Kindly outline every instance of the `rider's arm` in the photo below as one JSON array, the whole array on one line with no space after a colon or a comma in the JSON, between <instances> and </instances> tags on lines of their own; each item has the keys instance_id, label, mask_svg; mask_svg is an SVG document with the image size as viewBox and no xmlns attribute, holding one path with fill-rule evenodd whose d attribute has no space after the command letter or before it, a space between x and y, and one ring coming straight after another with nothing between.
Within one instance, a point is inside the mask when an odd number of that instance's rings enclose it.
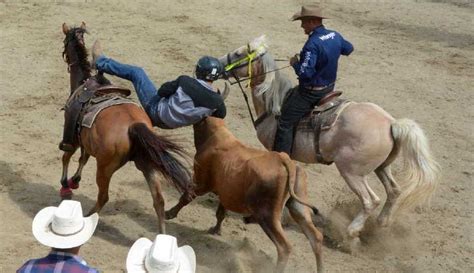
<instances>
[{"instance_id":1,"label":"rider's arm","mask_svg":"<svg viewBox=\"0 0 474 273\"><path fill-rule=\"evenodd\" d=\"M317 73L316 69L317 57L319 49L317 45L310 42L307 42L303 48L300 54L300 61L292 65L294 69L296 74L300 80L306 81L311 80L313 76Z\"/></svg>"},{"instance_id":2,"label":"rider's arm","mask_svg":"<svg viewBox=\"0 0 474 273\"><path fill-rule=\"evenodd\" d=\"M175 93L178 88L178 81L176 80L174 81L170 81L166 82L163 84L161 86L158 90L158 95L161 97L168 97Z\"/></svg>"},{"instance_id":3,"label":"rider's arm","mask_svg":"<svg viewBox=\"0 0 474 273\"><path fill-rule=\"evenodd\" d=\"M341 54L347 56L351 54L353 52L354 48L352 44L349 41L345 40L341 35Z\"/></svg>"},{"instance_id":4,"label":"rider's arm","mask_svg":"<svg viewBox=\"0 0 474 273\"><path fill-rule=\"evenodd\" d=\"M221 102L213 113L212 116L224 119L226 115L226 107L223 101L222 100L222 104Z\"/></svg>"}]
</instances>

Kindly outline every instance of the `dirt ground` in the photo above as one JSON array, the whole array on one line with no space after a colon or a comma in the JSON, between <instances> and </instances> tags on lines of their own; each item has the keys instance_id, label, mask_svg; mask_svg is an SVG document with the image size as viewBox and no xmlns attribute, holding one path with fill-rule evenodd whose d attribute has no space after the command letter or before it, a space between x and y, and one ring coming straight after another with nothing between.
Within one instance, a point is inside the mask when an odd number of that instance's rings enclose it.
<instances>
[{"instance_id":1,"label":"dirt ground","mask_svg":"<svg viewBox=\"0 0 474 273\"><path fill-rule=\"evenodd\" d=\"M88 47L99 37L106 54L122 61L143 66L158 85L181 74L191 74L196 60L202 55L220 56L261 34L268 35L271 53L278 58L287 58L299 51L306 38L298 23L287 20L304 1L249 0L231 1L207 0L115 1L2 1L0 8L0 272L12 272L28 259L45 255L48 250L36 242L31 233L32 218L42 207L59 204L59 180L61 173L61 153L57 148L62 133L63 115L60 109L68 96L69 76L61 55L63 43L62 22L78 25L85 20L90 32L85 38ZM338 87L348 99L375 102L397 118L406 117L416 120L424 129L436 157L442 167L442 176L430 210L416 210L400 216L390 229L376 229L372 217L362 235L362 251L356 255L350 255L333 246L324 247L324 261L328 272L474 272L473 207L474 143L473 139L474 7L470 0L446 1L335 0L326 2L332 18L325 25L342 33L357 48L351 56L340 60ZM208 195L197 199L182 211L178 218L166 223L168 233L177 236L179 243L191 245L197 253L198 272L271 272L276 258L276 248L257 225L244 225L240 217L232 213L224 222L222 236L207 235L207 229L215 223L216 197ZM105 272L124 272L126 255L133 242L141 236L153 238L157 229L157 222L149 192L143 177L130 162L116 173L111 183L110 200L100 215L100 222L94 237L80 250L87 262ZM309 198L343 230L360 206L359 202L338 174L334 166L305 165L309 178ZM228 108L227 125L239 139L251 146L260 147L239 90L234 86L227 102ZM293 247L286 272L315 272L315 261L307 240L297 227L290 224L285 230ZM74 199L81 201L86 211L94 205L97 189L95 182L95 160L91 159L85 169L81 188L75 192ZM190 154L194 153L191 127L165 132L182 140ZM177 203L178 194L172 187L166 187L166 208ZM374 175L369 181L381 198L385 199L383 188ZM131 87L127 82L112 78L114 82ZM70 174L78 162L76 156ZM292 71L288 70L288 74L296 81Z\"/></svg>"}]
</instances>

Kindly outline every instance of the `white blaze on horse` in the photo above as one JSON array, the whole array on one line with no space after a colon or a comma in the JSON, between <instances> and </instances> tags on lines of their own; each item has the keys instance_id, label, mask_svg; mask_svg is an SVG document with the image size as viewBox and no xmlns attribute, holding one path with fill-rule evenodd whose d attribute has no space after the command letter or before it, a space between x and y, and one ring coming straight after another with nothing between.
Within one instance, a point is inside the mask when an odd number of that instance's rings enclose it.
<instances>
[{"instance_id":1,"label":"white blaze on horse","mask_svg":"<svg viewBox=\"0 0 474 273\"><path fill-rule=\"evenodd\" d=\"M386 190L387 199L383 208L377 219L380 225L387 226L392 222L394 213L399 209L412 207L429 201L437 185L436 178L439 168L430 151L427 139L423 131L415 121L408 119L396 119L380 107L372 103L365 102L359 103L355 102L327 100L326 104L316 107L316 113L303 118L296 131L291 158L300 162L329 164L334 162L341 175L352 190L359 198L362 204L362 208L350 225L347 230L351 243L358 243L360 233L367 219L380 203L380 199L368 185L367 176L374 171ZM255 125L258 139L268 149L272 149L277 125L277 119L285 97L292 88L292 83L286 76L280 73L272 56L268 53L265 36L261 36L220 58L229 75L238 81L249 80L254 108L257 118ZM391 167L392 163L401 153L404 163L405 187L400 187L392 176ZM326 116L322 121L316 116Z\"/></svg>"}]
</instances>

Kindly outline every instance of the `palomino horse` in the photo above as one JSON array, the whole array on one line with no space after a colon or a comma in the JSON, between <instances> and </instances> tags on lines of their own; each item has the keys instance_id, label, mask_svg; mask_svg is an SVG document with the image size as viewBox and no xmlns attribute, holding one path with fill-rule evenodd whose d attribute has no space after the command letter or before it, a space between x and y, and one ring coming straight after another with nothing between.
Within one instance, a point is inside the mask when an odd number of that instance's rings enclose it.
<instances>
[{"instance_id":1,"label":"palomino horse","mask_svg":"<svg viewBox=\"0 0 474 273\"><path fill-rule=\"evenodd\" d=\"M288 208L291 215L299 225L310 242L316 259L318 272L323 272L321 253L323 236L312 223L309 206L317 213L317 209L307 204L307 185L305 172L292 161L287 154L259 150L247 147L237 140L226 127L222 119L210 117L194 125L194 139L196 150L194 169L195 193L200 196L211 191L219 196L219 206L216 213L217 224L209 231L214 234L220 234L220 229L227 210L248 215L259 224L277 248L278 256L276 272L283 272L288 260L291 247L284 233L281 222L281 215L284 205ZM175 218L180 210L193 200L184 194L177 205L166 212L167 219Z\"/></svg>"},{"instance_id":2,"label":"palomino horse","mask_svg":"<svg viewBox=\"0 0 474 273\"><path fill-rule=\"evenodd\" d=\"M183 149L165 137L157 135L152 131L152 123L143 109L132 103L109 106L100 112L91 128L83 127L80 132L80 139L81 155L77 172L72 179L67 180L67 170L70 159L74 152L65 152L62 158L63 170L61 181L62 186L61 193L63 198L69 198L72 194L71 188L77 188L82 169L91 155L96 158L97 164L96 182L99 189L96 205L90 210L89 214L100 211L109 199L108 194L109 185L112 174L129 161L133 161L138 169L144 174L151 192L154 206L159 222L158 229L160 233L165 233L164 216L164 202L159 177L160 173L180 191L185 195L192 194L191 181L189 172L186 168L173 154L185 155ZM83 83L91 77L91 69L87 58L88 54L84 44L83 35L86 31L84 22L80 27L70 28L63 23L63 31L66 36L64 42L64 56L68 65L70 74L71 90L81 88Z\"/></svg>"},{"instance_id":3,"label":"palomino horse","mask_svg":"<svg viewBox=\"0 0 474 273\"><path fill-rule=\"evenodd\" d=\"M360 231L362 230L367 219L380 203L380 199L368 185L367 176L374 171L386 190L387 200L377 220L380 225L387 226L392 222L394 212L398 209L410 207L429 201L437 185L436 176L439 169L437 163L432 157L427 140L422 130L412 119L395 119L380 107L372 103L358 103L352 102L343 109L336 121L330 129L322 131L319 136L319 143L315 143L315 134L296 131L291 159L307 163L318 163L316 155L318 146L324 161L333 162L348 185L359 198L363 207L347 229L351 245L358 244ZM262 36L220 58L227 71L238 81L242 78L251 79L250 85L254 109L261 122L255 126L258 139L268 149L272 149L277 123L277 119L285 96L292 87L290 80L278 71L275 61L267 51L265 36ZM403 171L406 175L406 188L399 187L392 175L390 166L399 154L400 150L405 163Z\"/></svg>"}]
</instances>

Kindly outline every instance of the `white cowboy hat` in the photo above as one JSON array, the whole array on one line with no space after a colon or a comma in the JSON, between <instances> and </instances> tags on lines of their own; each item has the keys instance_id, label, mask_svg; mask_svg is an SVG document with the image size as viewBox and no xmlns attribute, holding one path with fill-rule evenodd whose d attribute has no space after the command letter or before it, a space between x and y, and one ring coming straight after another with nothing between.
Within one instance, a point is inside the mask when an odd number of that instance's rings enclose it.
<instances>
[{"instance_id":1,"label":"white cowboy hat","mask_svg":"<svg viewBox=\"0 0 474 273\"><path fill-rule=\"evenodd\" d=\"M81 204L77 201L69 200L65 200L57 207L47 207L39 211L34 218L32 225L32 231L34 236L41 244L58 249L66 249L76 247L81 245L88 241L92 237L98 222L98 214L96 213L88 217L83 217Z\"/></svg>"},{"instance_id":2,"label":"white cowboy hat","mask_svg":"<svg viewBox=\"0 0 474 273\"><path fill-rule=\"evenodd\" d=\"M127 273L194 273L196 268L196 259L194 251L190 246L186 245L178 248L176 238L169 235L160 234L156 236L154 243L146 238L140 238L133 244L128 254L126 263Z\"/></svg>"}]
</instances>

